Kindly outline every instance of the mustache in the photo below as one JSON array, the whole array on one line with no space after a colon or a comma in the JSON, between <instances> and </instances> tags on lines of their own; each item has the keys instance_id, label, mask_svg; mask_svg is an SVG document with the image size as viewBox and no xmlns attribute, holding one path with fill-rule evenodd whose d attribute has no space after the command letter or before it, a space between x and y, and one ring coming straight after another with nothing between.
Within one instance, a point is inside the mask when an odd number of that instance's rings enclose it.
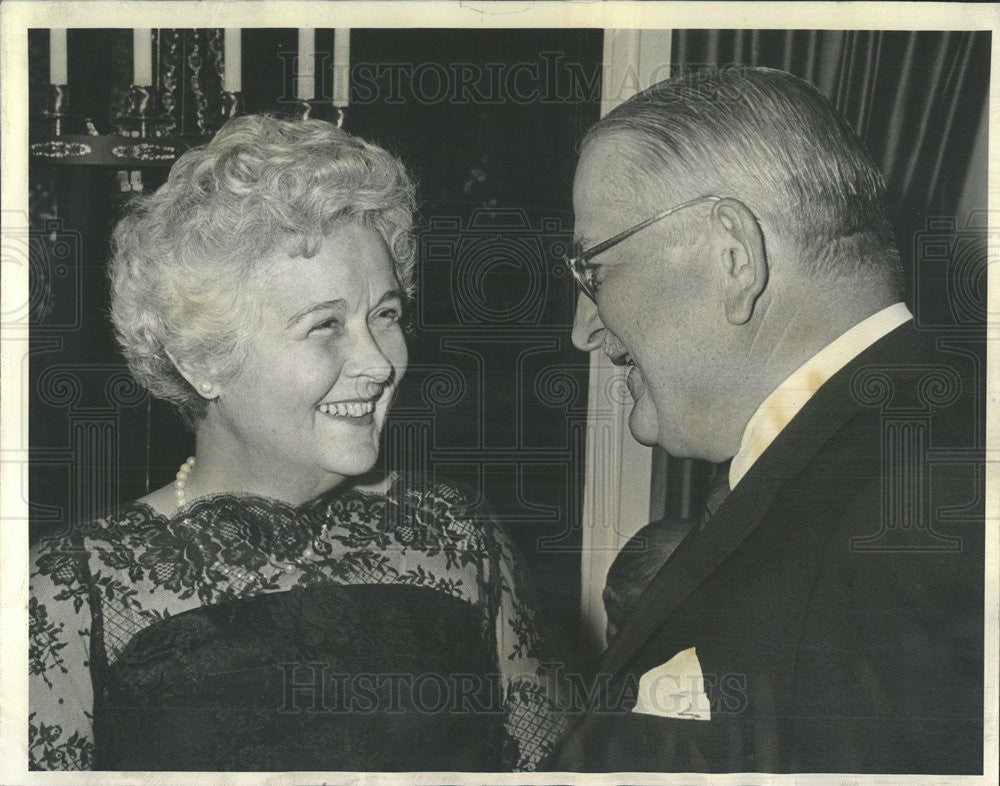
<instances>
[{"instance_id":1,"label":"mustache","mask_svg":"<svg viewBox=\"0 0 1000 786\"><path fill-rule=\"evenodd\" d=\"M602 349L608 357L614 361L628 354L628 350L618 337L607 331L602 344Z\"/></svg>"}]
</instances>

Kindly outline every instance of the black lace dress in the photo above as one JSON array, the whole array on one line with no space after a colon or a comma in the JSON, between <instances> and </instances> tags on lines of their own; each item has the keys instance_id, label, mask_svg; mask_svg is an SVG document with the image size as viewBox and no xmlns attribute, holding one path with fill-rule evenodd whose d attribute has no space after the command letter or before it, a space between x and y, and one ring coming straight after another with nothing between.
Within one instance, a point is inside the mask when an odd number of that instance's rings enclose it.
<instances>
[{"instance_id":1,"label":"black lace dress","mask_svg":"<svg viewBox=\"0 0 1000 786\"><path fill-rule=\"evenodd\" d=\"M31 556L29 757L31 769L457 771L532 770L545 758L562 728L543 664L547 656L511 545L491 517L473 513L465 495L450 486L405 482L394 475L378 489L334 490L297 508L259 497L223 495L198 500L169 519L136 502L107 517L43 542Z\"/></svg>"}]
</instances>

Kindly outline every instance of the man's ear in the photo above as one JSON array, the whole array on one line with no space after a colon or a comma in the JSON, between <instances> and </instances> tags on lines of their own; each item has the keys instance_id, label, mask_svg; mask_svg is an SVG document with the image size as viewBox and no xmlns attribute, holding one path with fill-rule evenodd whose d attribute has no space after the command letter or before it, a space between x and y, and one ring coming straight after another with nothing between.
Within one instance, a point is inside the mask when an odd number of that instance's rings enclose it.
<instances>
[{"instance_id":1,"label":"man's ear","mask_svg":"<svg viewBox=\"0 0 1000 786\"><path fill-rule=\"evenodd\" d=\"M178 371L202 398L210 401L219 397L219 390L214 379L215 375L210 370L201 368L199 364L194 364L180 360L176 357L169 350L165 350L167 355Z\"/></svg>"},{"instance_id":2,"label":"man's ear","mask_svg":"<svg viewBox=\"0 0 1000 786\"><path fill-rule=\"evenodd\" d=\"M724 198L716 203L712 213L713 219L721 229L723 240L721 247L723 274L723 293L725 304L726 317L731 324L738 325L746 323L752 315L756 301L766 287L768 276L768 264L763 233L752 211L741 201L731 198Z\"/></svg>"}]
</instances>

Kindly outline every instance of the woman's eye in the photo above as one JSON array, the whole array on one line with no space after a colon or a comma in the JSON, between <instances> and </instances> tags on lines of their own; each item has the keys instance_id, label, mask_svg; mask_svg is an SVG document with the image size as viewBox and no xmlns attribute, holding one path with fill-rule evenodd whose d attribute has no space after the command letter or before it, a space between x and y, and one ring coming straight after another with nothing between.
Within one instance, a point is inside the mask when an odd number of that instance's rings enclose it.
<instances>
[{"instance_id":1,"label":"woman's eye","mask_svg":"<svg viewBox=\"0 0 1000 786\"><path fill-rule=\"evenodd\" d=\"M313 326L310 332L329 332L340 327L340 320L336 318L329 318Z\"/></svg>"},{"instance_id":2,"label":"woman's eye","mask_svg":"<svg viewBox=\"0 0 1000 786\"><path fill-rule=\"evenodd\" d=\"M394 323L399 322L402 317L402 314L400 310L396 308L389 308L378 311L373 317L378 321L385 323Z\"/></svg>"}]
</instances>

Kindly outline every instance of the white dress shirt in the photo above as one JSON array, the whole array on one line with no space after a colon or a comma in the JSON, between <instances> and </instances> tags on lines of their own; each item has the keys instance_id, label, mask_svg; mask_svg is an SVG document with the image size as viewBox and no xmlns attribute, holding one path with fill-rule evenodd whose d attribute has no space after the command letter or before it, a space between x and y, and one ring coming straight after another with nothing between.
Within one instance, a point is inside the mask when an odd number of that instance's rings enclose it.
<instances>
[{"instance_id":1,"label":"white dress shirt","mask_svg":"<svg viewBox=\"0 0 1000 786\"><path fill-rule=\"evenodd\" d=\"M729 483L731 489L735 487L754 463L821 386L838 371L875 342L912 318L912 314L904 303L899 302L872 315L848 330L813 356L795 371L762 402L750 419L744 431L739 449L730 464Z\"/></svg>"}]
</instances>

